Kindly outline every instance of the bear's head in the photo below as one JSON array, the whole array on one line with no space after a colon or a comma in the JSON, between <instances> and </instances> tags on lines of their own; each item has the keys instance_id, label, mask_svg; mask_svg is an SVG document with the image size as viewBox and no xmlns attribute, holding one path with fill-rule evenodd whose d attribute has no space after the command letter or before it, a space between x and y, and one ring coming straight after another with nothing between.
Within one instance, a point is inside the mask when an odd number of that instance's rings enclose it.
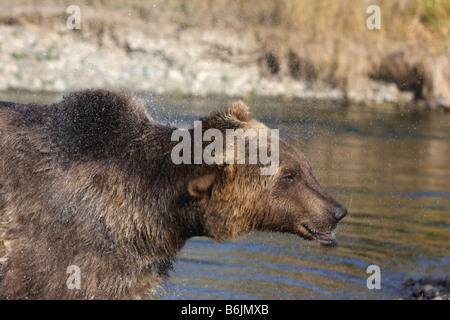
<instances>
[{"instance_id":1,"label":"bear's head","mask_svg":"<svg viewBox=\"0 0 450 320\"><path fill-rule=\"evenodd\" d=\"M212 151L212 156L223 161L203 161L201 173L189 181L188 188L189 193L201 209L204 221L203 234L217 240L231 239L237 235L254 230L292 233L309 240L316 239L326 245L334 245L336 237L334 231L337 224L347 213L347 209L321 188L312 173L311 167L304 155L293 147L280 139L274 131L250 117L248 108L242 101L238 101L224 113L216 113L202 120L202 135L209 137L202 143L203 151L207 150L209 141L216 141L217 137L206 133L212 128L224 136L216 147L223 145L223 154L210 146L208 151ZM240 137L245 149L244 161L237 157L244 154L238 150ZM263 162L261 156L270 155L274 163ZM257 153L257 161L251 157Z\"/></svg>"}]
</instances>

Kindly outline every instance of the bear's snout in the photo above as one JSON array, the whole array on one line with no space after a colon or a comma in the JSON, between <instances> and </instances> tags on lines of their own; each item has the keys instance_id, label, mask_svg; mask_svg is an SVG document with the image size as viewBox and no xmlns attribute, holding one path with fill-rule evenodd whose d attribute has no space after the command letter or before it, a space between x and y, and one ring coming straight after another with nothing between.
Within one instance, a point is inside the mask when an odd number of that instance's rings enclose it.
<instances>
[{"instance_id":1,"label":"bear's snout","mask_svg":"<svg viewBox=\"0 0 450 320\"><path fill-rule=\"evenodd\" d=\"M348 213L347 208L343 205L339 203L338 203L336 207L333 211L333 215L336 219L338 221L342 220L347 214Z\"/></svg>"}]
</instances>

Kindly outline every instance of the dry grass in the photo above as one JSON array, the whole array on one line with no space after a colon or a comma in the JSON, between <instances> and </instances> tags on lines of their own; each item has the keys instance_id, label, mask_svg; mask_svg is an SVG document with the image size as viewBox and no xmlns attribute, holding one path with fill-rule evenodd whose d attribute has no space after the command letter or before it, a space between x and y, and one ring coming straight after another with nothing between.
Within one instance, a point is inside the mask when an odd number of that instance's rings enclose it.
<instances>
[{"instance_id":1,"label":"dry grass","mask_svg":"<svg viewBox=\"0 0 450 320\"><path fill-rule=\"evenodd\" d=\"M339 1L327 0L318 1L298 0L283 0L287 20L301 30L305 30L315 36L324 37L331 32L357 36L361 34L367 35L366 20L369 15L365 11L370 4L375 4L380 7L382 24L380 32L387 37L397 38L406 40L420 38L427 40L437 37L449 37L450 0L408 0L392 1L388 0L366 1L343 0Z\"/></svg>"},{"instance_id":2,"label":"dry grass","mask_svg":"<svg viewBox=\"0 0 450 320\"><path fill-rule=\"evenodd\" d=\"M314 37L327 37L344 33L355 36L367 35L366 20L368 16L366 12L368 5L377 4L381 9L382 25L381 33L385 36L407 40L419 38L424 41L429 39L450 37L450 0L401 0L397 1L385 0L320 0L282 0L278 1L268 0L216 0L212 1L196 0L172 0L149 2L130 0L115 0L109 1L91 0L92 5L106 6L113 6L117 8L123 8L131 5L140 9L144 12L153 10L155 5L165 11L172 11L191 24L209 24L207 23L234 25L261 25L287 27Z\"/></svg>"},{"instance_id":3,"label":"dry grass","mask_svg":"<svg viewBox=\"0 0 450 320\"><path fill-rule=\"evenodd\" d=\"M450 0L400 0L396 1L386 0L281 0L277 1L269 0L158 0L150 1L128 0L89 0L85 1L77 0L45 1L46 6L56 5L61 6L73 4L117 10L135 10L144 19L156 16L163 15L185 27L198 25L205 26L215 25L221 27L240 27L263 26L285 28L317 39L332 38L344 34L349 37L371 37L376 35L367 33L366 22L368 15L365 11L369 5L375 4L379 6L381 10L382 28L378 33L395 40L418 40L422 41L446 39L450 36ZM42 1L34 0L3 0L2 5L4 9L23 6L42 7Z\"/></svg>"}]
</instances>

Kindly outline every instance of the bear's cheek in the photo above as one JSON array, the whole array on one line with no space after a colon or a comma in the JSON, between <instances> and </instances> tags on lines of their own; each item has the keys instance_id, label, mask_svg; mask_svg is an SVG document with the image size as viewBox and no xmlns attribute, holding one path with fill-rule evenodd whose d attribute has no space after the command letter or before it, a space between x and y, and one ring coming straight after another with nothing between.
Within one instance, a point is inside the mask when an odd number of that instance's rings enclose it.
<instances>
[{"instance_id":1,"label":"bear's cheek","mask_svg":"<svg viewBox=\"0 0 450 320\"><path fill-rule=\"evenodd\" d=\"M270 210L272 218L272 224L280 230L297 234L307 239L313 238L312 234L327 232L335 228L336 222L324 207L304 200L299 197L287 197L286 194L283 196L276 196L271 198L270 205Z\"/></svg>"},{"instance_id":2,"label":"bear's cheek","mask_svg":"<svg viewBox=\"0 0 450 320\"><path fill-rule=\"evenodd\" d=\"M297 229L301 222L307 219L307 212L305 208L299 203L297 203L291 199L283 197L272 197L268 204L270 215L270 219L272 224L277 228L284 231L295 233L297 232Z\"/></svg>"}]
</instances>

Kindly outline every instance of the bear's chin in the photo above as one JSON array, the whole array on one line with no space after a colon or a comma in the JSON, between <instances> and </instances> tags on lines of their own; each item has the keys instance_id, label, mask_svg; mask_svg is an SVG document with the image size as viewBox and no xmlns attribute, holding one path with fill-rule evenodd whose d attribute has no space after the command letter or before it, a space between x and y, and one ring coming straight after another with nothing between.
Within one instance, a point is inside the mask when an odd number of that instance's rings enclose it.
<instances>
[{"instance_id":1,"label":"bear's chin","mask_svg":"<svg viewBox=\"0 0 450 320\"><path fill-rule=\"evenodd\" d=\"M336 235L334 231L322 232L316 231L310 228L307 224L303 223L302 223L299 228L297 234L301 237L307 240L318 240L322 246L329 247L336 247L338 244L336 240Z\"/></svg>"},{"instance_id":2,"label":"bear's chin","mask_svg":"<svg viewBox=\"0 0 450 320\"><path fill-rule=\"evenodd\" d=\"M334 232L328 232L326 233L317 235L317 238L322 246L327 247L336 247L338 246L338 242L336 240L336 236Z\"/></svg>"}]
</instances>

